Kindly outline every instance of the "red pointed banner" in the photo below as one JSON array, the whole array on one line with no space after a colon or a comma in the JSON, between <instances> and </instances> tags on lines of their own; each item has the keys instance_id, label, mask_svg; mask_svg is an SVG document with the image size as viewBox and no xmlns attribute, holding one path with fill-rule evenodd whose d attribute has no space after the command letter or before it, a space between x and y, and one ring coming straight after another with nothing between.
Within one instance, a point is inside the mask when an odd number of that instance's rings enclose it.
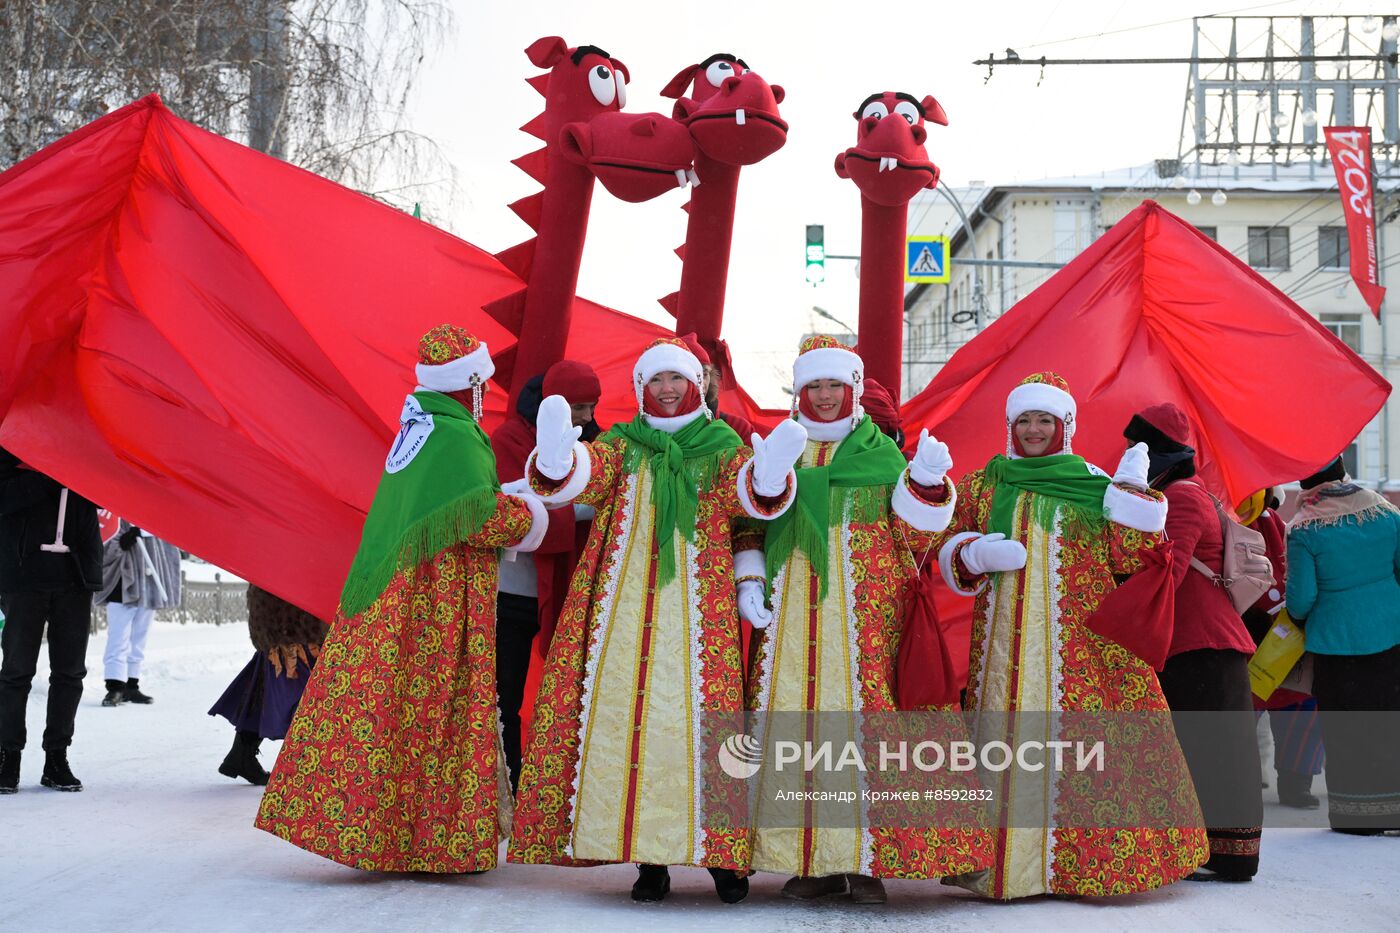
<instances>
[{"instance_id":1,"label":"red pointed banner","mask_svg":"<svg viewBox=\"0 0 1400 933\"><path fill-rule=\"evenodd\" d=\"M1317 321L1257 273L1186 222L1149 200L1126 216L1075 259L952 356L930 385L902 407L906 436L916 439L922 426L950 445L958 474L978 468L1006 448L1005 398L1024 376L1048 369L1065 376L1079 407L1073 450L1112 472L1126 446L1121 432L1135 412L1156 402L1173 401L1192 421L1200 478L1231 504L1262 488L1310 475L1342 451L1382 407L1390 384ZM939 615L965 639L969 603L942 590ZM953 656L965 668L965 647Z\"/></svg>"},{"instance_id":2,"label":"red pointed banner","mask_svg":"<svg viewBox=\"0 0 1400 933\"><path fill-rule=\"evenodd\" d=\"M1324 127L1324 133L1328 150L1338 182L1348 236L1351 275L1363 298L1378 320L1385 290L1379 283L1374 206L1371 136L1370 127Z\"/></svg>"},{"instance_id":3,"label":"red pointed banner","mask_svg":"<svg viewBox=\"0 0 1400 933\"><path fill-rule=\"evenodd\" d=\"M0 446L134 523L323 617L332 615L392 438L422 332L447 320L464 325L499 353L513 346L514 337L480 308L517 292L524 283L489 254L393 208L181 121L152 96L115 111L0 174ZM633 416L631 368L641 348L669 330L578 299L567 352L594 365L605 388L598 416L605 424ZM502 416L503 391L487 394L487 430Z\"/></svg>"}]
</instances>

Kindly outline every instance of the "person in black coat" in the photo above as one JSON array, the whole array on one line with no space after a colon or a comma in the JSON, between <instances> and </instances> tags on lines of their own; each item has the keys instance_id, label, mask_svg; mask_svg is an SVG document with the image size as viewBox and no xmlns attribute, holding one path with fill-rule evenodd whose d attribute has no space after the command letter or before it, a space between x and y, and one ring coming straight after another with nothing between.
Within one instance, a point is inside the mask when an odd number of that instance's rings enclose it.
<instances>
[{"instance_id":1,"label":"person in black coat","mask_svg":"<svg viewBox=\"0 0 1400 933\"><path fill-rule=\"evenodd\" d=\"M41 784L63 791L83 790L66 760L86 672L85 657L89 633L92 596L102 584L102 550L96 505L51 478L28 467L10 452L0 447L0 605L6 618L0 641L0 795L18 790L21 754L26 743L26 704L47 624L50 668L47 720L41 743L46 755Z\"/></svg>"}]
</instances>

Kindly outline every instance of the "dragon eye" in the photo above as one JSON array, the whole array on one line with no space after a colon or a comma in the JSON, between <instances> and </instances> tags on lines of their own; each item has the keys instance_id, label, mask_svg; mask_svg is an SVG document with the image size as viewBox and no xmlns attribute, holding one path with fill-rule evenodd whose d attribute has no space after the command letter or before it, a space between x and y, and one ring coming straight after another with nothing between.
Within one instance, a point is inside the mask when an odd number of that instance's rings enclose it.
<instances>
[{"instance_id":1,"label":"dragon eye","mask_svg":"<svg viewBox=\"0 0 1400 933\"><path fill-rule=\"evenodd\" d=\"M883 103L878 101L873 101L866 106L861 115L862 119L874 117L878 119L883 119L889 115L889 111Z\"/></svg>"},{"instance_id":2,"label":"dragon eye","mask_svg":"<svg viewBox=\"0 0 1400 933\"><path fill-rule=\"evenodd\" d=\"M612 105L617 96L618 87L613 78L613 71L605 65L597 65L589 71L589 83L591 92L597 101L605 107Z\"/></svg>"},{"instance_id":3,"label":"dragon eye","mask_svg":"<svg viewBox=\"0 0 1400 933\"><path fill-rule=\"evenodd\" d=\"M706 68L706 79L715 87L721 86L724 80L736 74L735 66L727 61L716 61Z\"/></svg>"},{"instance_id":4,"label":"dragon eye","mask_svg":"<svg viewBox=\"0 0 1400 933\"><path fill-rule=\"evenodd\" d=\"M894 112L902 117L911 125L918 123L921 118L918 109L913 103L906 101L901 101L895 105Z\"/></svg>"}]
</instances>

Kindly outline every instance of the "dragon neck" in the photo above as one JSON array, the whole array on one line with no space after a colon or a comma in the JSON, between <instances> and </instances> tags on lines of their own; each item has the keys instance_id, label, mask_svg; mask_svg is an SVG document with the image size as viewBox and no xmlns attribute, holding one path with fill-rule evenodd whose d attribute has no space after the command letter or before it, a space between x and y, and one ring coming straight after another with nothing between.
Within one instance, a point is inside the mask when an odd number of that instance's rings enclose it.
<instances>
[{"instance_id":1,"label":"dragon neck","mask_svg":"<svg viewBox=\"0 0 1400 933\"><path fill-rule=\"evenodd\" d=\"M695 162L700 184L692 189L683 266L677 310L676 333L681 334L695 332L702 342L719 338L722 325L740 167L716 161L698 151Z\"/></svg>"},{"instance_id":2,"label":"dragon neck","mask_svg":"<svg viewBox=\"0 0 1400 933\"><path fill-rule=\"evenodd\" d=\"M588 169L565 158L554 144L548 149L548 170L534 254L526 284L526 294L516 357L511 380L511 398L515 399L527 381L564 357L568 338L573 300L576 292L595 177Z\"/></svg>"},{"instance_id":3,"label":"dragon neck","mask_svg":"<svg viewBox=\"0 0 1400 933\"><path fill-rule=\"evenodd\" d=\"M899 401L902 391L902 361L904 292L903 271L908 203L896 207L880 206L862 194L862 227L858 326L861 356L865 362L865 374L876 379Z\"/></svg>"}]
</instances>

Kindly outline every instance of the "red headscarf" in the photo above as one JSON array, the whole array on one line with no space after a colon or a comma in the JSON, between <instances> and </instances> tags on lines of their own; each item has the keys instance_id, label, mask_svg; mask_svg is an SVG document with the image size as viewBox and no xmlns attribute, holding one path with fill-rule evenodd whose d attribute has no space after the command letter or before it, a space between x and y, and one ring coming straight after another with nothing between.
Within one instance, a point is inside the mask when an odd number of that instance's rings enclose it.
<instances>
[{"instance_id":1,"label":"red headscarf","mask_svg":"<svg viewBox=\"0 0 1400 933\"><path fill-rule=\"evenodd\" d=\"M818 414L811 402L810 395L810 388L804 386L799 393L799 412L812 421L818 422L835 421L845 418L850 418L853 411L853 390L848 384L844 389L842 406L836 415L829 419L825 418Z\"/></svg>"},{"instance_id":2,"label":"red headscarf","mask_svg":"<svg viewBox=\"0 0 1400 933\"><path fill-rule=\"evenodd\" d=\"M1056 428L1049 444L1043 452L1034 456L1043 456L1062 453L1064 448L1064 424L1061 419L1055 418ZM1032 455L1027 454L1023 448L1020 439L1015 432L1014 425L1011 432L1013 448L1018 456L1024 458Z\"/></svg>"},{"instance_id":3,"label":"red headscarf","mask_svg":"<svg viewBox=\"0 0 1400 933\"><path fill-rule=\"evenodd\" d=\"M643 413L656 417L676 417L688 414L696 410L702 403L699 391L693 383L687 381L685 393L682 398L673 415L668 415L654 397L649 390L643 387Z\"/></svg>"}]
</instances>

